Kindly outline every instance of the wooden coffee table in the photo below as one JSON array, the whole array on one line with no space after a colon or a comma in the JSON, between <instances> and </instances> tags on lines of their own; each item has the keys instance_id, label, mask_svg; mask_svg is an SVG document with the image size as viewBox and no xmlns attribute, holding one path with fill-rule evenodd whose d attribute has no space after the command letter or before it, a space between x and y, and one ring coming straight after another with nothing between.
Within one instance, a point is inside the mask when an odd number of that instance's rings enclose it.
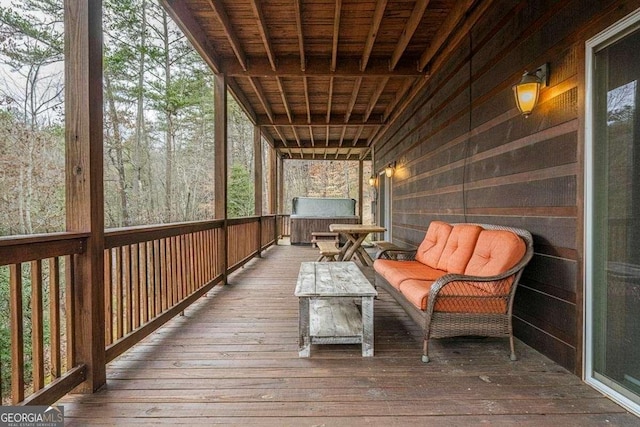
<instances>
[{"instance_id":1,"label":"wooden coffee table","mask_svg":"<svg viewBox=\"0 0 640 427\"><path fill-rule=\"evenodd\" d=\"M367 357L374 356L373 308L376 291L354 262L302 262L294 295L299 298L299 357L310 357L310 344L351 344L362 343L362 356ZM360 303L360 308L356 302Z\"/></svg>"}]
</instances>

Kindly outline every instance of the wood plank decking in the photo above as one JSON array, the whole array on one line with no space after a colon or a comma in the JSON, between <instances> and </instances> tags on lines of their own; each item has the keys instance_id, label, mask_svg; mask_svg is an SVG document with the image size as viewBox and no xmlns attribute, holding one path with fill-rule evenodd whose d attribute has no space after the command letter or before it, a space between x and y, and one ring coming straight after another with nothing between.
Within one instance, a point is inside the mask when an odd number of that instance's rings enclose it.
<instances>
[{"instance_id":1,"label":"wood plank decking","mask_svg":"<svg viewBox=\"0 0 640 427\"><path fill-rule=\"evenodd\" d=\"M91 425L224 424L270 426L331 425L349 426L366 425L394 426L407 425L433 425L462 426L482 424L512 426L564 425L569 426L640 425L640 420L584 384L576 377L520 342L516 343L518 362L509 362L507 341L498 339L466 339L436 340L432 345L433 362L425 365L420 361L421 343L420 331L384 291L375 302L375 357L362 359L359 345L315 346L310 358L298 358L298 300L293 294L300 262L315 259L317 250L307 247L277 246L230 277L230 285L216 288L178 317L108 365L108 383L106 388L92 395L69 395L58 403L64 405L67 425Z\"/></svg>"}]
</instances>

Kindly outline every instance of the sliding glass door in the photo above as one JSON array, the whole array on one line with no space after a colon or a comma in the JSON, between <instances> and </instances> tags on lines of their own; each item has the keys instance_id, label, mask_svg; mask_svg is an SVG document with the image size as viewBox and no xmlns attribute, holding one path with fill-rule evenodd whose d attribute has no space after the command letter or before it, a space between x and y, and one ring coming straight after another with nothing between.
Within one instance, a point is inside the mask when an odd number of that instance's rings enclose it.
<instances>
[{"instance_id":1,"label":"sliding glass door","mask_svg":"<svg viewBox=\"0 0 640 427\"><path fill-rule=\"evenodd\" d=\"M587 321L586 378L636 411L640 406L640 109L640 15L609 30L587 43L589 92L587 96L587 203L586 210L587 278Z\"/></svg>"}]
</instances>

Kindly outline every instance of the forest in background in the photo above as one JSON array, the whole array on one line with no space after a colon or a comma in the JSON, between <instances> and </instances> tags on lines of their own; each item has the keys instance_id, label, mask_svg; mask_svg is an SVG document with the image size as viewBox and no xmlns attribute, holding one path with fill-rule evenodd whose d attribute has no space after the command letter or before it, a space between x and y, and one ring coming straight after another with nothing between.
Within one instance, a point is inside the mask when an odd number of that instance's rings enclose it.
<instances>
[{"instance_id":1,"label":"forest in background","mask_svg":"<svg viewBox=\"0 0 640 427\"><path fill-rule=\"evenodd\" d=\"M212 219L214 204L214 112L213 74L155 0L103 0L104 58L104 187L106 228ZM0 0L0 236L55 232L65 230L65 180L63 22L63 0ZM285 189L283 213L290 213L292 198L298 196L338 197L357 198L358 162L319 161L315 162L287 160L284 164ZM229 218L254 215L253 150L253 126L237 103L229 95L228 116L229 159L228 194ZM0 267L0 366L3 402L8 398L10 383L10 360L8 267ZM23 287L26 381L30 376L31 292L30 269L27 264L23 271ZM263 141L264 188L263 207L268 207L268 145ZM48 329L47 266L43 266L45 323ZM370 189L365 187L365 223L370 215Z\"/></svg>"}]
</instances>

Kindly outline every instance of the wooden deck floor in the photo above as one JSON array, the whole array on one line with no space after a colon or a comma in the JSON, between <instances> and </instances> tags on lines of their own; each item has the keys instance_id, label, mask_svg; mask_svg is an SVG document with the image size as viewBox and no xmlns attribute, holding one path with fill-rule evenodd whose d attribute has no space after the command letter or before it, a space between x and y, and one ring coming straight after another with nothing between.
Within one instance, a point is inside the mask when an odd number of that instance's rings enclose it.
<instances>
[{"instance_id":1,"label":"wooden deck floor","mask_svg":"<svg viewBox=\"0 0 640 427\"><path fill-rule=\"evenodd\" d=\"M297 351L297 300L293 294L300 261L315 259L317 250L306 247L277 246L266 251L263 259L256 259L231 277L231 285L217 288L185 312L109 365L107 388L92 395L71 395L58 402L64 406L67 425L92 425L221 424L275 426L331 425L336 426L378 425L382 426L421 425L562 426L639 425L640 420L584 384L579 379L523 344L517 343L518 362L509 362L506 340L470 339L443 340L434 342L431 352L433 361L427 365L420 362L421 340L418 329L383 291L375 304L375 358L361 358L359 345L313 346L310 359L299 359Z\"/></svg>"}]
</instances>

